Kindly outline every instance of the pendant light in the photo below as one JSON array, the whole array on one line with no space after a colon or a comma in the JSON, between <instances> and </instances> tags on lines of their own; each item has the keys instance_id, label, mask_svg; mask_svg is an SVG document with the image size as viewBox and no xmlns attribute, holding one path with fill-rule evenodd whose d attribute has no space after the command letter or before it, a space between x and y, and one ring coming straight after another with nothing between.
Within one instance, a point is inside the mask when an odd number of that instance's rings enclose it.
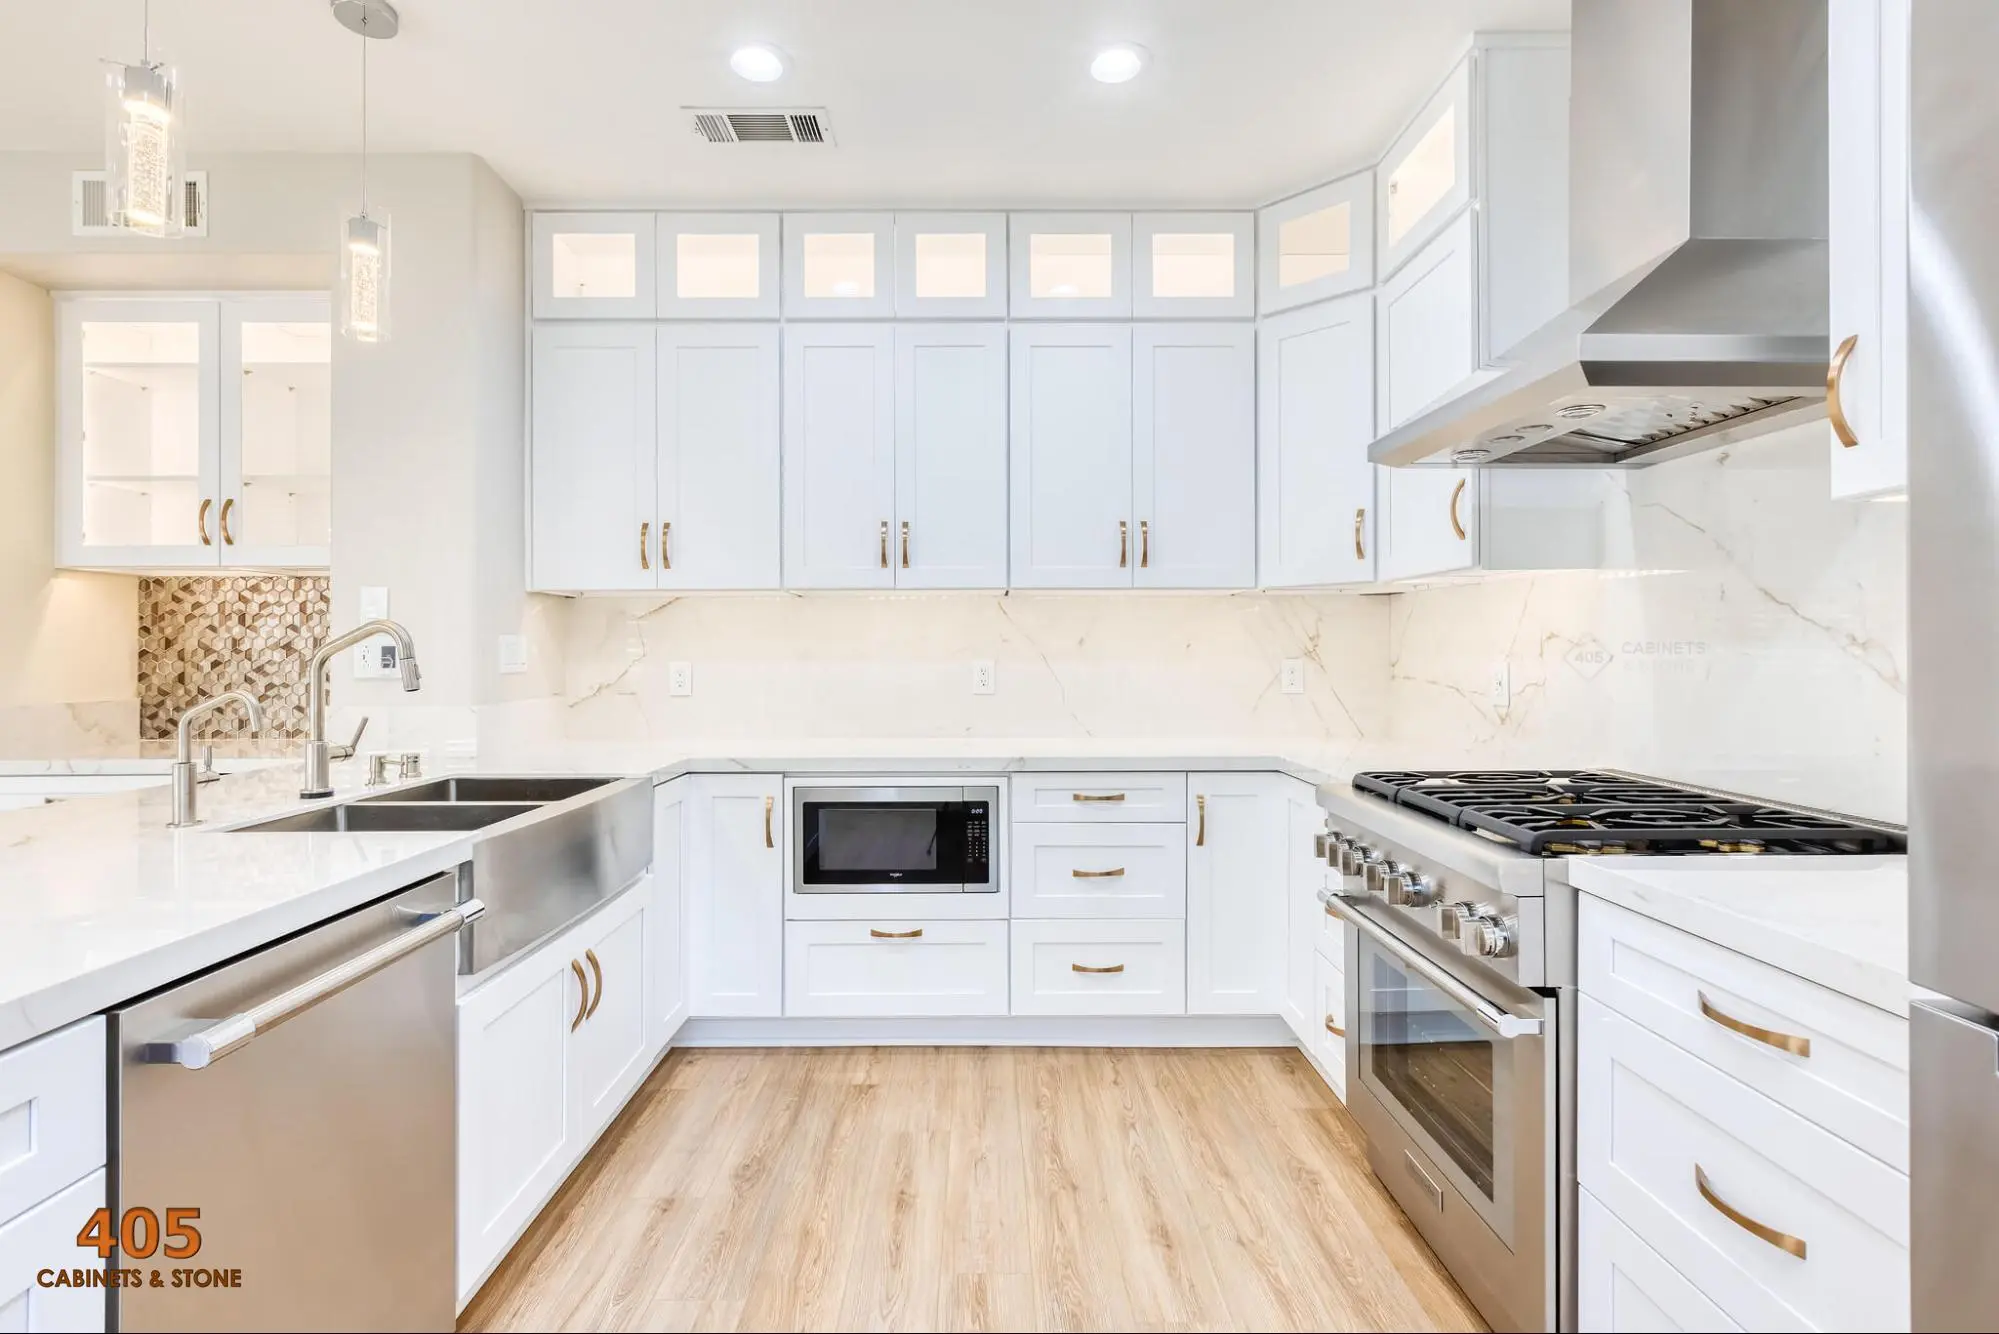
<instances>
[{"instance_id":1,"label":"pendant light","mask_svg":"<svg viewBox=\"0 0 1999 1334\"><path fill-rule=\"evenodd\" d=\"M361 37L361 191L360 213L343 221L340 239L339 324L342 335L360 342L381 342L389 336L390 256L391 227L387 212L369 207L367 195L367 58L370 41L394 38L399 28L399 15L389 0L330 0L335 19Z\"/></svg>"},{"instance_id":2,"label":"pendant light","mask_svg":"<svg viewBox=\"0 0 1999 1334\"><path fill-rule=\"evenodd\" d=\"M179 236L183 230L183 209L177 206L184 179L185 107L175 69L152 58L150 43L150 0L144 0L141 61L136 64L113 63L106 79L107 206L111 217L123 228L151 236Z\"/></svg>"}]
</instances>

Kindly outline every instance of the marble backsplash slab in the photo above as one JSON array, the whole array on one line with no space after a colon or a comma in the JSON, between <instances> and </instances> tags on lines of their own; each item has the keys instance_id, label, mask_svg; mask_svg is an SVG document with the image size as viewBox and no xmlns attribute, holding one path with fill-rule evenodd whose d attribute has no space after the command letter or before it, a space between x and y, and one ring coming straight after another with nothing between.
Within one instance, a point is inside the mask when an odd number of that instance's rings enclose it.
<instances>
[{"instance_id":1,"label":"marble backsplash slab","mask_svg":"<svg viewBox=\"0 0 1999 1334\"><path fill-rule=\"evenodd\" d=\"M136 698L35 704L0 707L0 760L41 760L56 757L136 756L140 745L140 704Z\"/></svg>"}]
</instances>

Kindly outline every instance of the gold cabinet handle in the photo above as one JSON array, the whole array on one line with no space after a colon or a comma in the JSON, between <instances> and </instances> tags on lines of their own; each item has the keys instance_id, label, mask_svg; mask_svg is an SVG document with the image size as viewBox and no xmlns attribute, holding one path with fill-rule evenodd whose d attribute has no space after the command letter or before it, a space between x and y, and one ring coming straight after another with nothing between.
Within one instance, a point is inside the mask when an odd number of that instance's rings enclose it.
<instances>
[{"instance_id":1,"label":"gold cabinet handle","mask_svg":"<svg viewBox=\"0 0 1999 1334\"><path fill-rule=\"evenodd\" d=\"M650 521L642 521L640 534L639 549L642 570L650 570L648 543L650 534Z\"/></svg>"},{"instance_id":2,"label":"gold cabinet handle","mask_svg":"<svg viewBox=\"0 0 1999 1334\"><path fill-rule=\"evenodd\" d=\"M1733 1017L1715 1007L1705 993L1697 991L1698 1006L1703 1017L1725 1028L1755 1041L1801 1057L1809 1057L1811 1053L1810 1038L1788 1034L1751 1024Z\"/></svg>"},{"instance_id":3,"label":"gold cabinet handle","mask_svg":"<svg viewBox=\"0 0 1999 1334\"><path fill-rule=\"evenodd\" d=\"M590 987L581 963L572 958L571 967L579 984L580 991L578 1008L570 1026L572 1033L586 1020L590 999Z\"/></svg>"},{"instance_id":4,"label":"gold cabinet handle","mask_svg":"<svg viewBox=\"0 0 1999 1334\"><path fill-rule=\"evenodd\" d=\"M767 795L764 799L763 807L764 821L764 835L766 848L774 848L773 827L773 818L774 798Z\"/></svg>"},{"instance_id":5,"label":"gold cabinet handle","mask_svg":"<svg viewBox=\"0 0 1999 1334\"><path fill-rule=\"evenodd\" d=\"M880 939L908 939L919 938L924 934L921 927L905 931L885 931L870 927L870 937Z\"/></svg>"},{"instance_id":6,"label":"gold cabinet handle","mask_svg":"<svg viewBox=\"0 0 1999 1334\"><path fill-rule=\"evenodd\" d=\"M1126 966L1122 963L1105 966L1094 966L1072 963L1071 967L1073 972L1085 974L1097 974L1097 975L1122 973Z\"/></svg>"},{"instance_id":7,"label":"gold cabinet handle","mask_svg":"<svg viewBox=\"0 0 1999 1334\"><path fill-rule=\"evenodd\" d=\"M1858 334L1849 334L1838 346L1829 362L1826 383L1827 413L1836 436L1843 447L1851 448L1860 443L1843 410L1841 391L1844 369L1858 342Z\"/></svg>"},{"instance_id":8,"label":"gold cabinet handle","mask_svg":"<svg viewBox=\"0 0 1999 1334\"><path fill-rule=\"evenodd\" d=\"M660 551L661 569L671 571L670 540L672 521L663 521L661 525L660 542Z\"/></svg>"},{"instance_id":9,"label":"gold cabinet handle","mask_svg":"<svg viewBox=\"0 0 1999 1334\"><path fill-rule=\"evenodd\" d=\"M1334 1036L1344 1038L1346 1031L1342 1026L1337 1025L1331 1015L1326 1015L1323 1020L1323 1026L1328 1033Z\"/></svg>"},{"instance_id":10,"label":"gold cabinet handle","mask_svg":"<svg viewBox=\"0 0 1999 1334\"><path fill-rule=\"evenodd\" d=\"M1330 902L1322 905L1325 916L1337 920L1344 920L1343 916Z\"/></svg>"},{"instance_id":11,"label":"gold cabinet handle","mask_svg":"<svg viewBox=\"0 0 1999 1334\"><path fill-rule=\"evenodd\" d=\"M1123 878L1126 874L1126 868L1119 867L1113 869L1097 870L1072 869L1072 878L1083 879L1110 878Z\"/></svg>"},{"instance_id":12,"label":"gold cabinet handle","mask_svg":"<svg viewBox=\"0 0 1999 1334\"><path fill-rule=\"evenodd\" d=\"M207 526L207 520L210 509L213 503L211 499L205 498L200 503L198 514L198 529L200 542L204 547L213 545Z\"/></svg>"},{"instance_id":13,"label":"gold cabinet handle","mask_svg":"<svg viewBox=\"0 0 1999 1334\"><path fill-rule=\"evenodd\" d=\"M1196 799L1198 819L1196 845L1198 847L1205 845L1205 826L1206 798L1205 794L1197 794Z\"/></svg>"},{"instance_id":14,"label":"gold cabinet handle","mask_svg":"<svg viewBox=\"0 0 1999 1334\"><path fill-rule=\"evenodd\" d=\"M224 545L233 546L234 541L229 524L229 520L232 508L237 501L232 497L224 500L219 513L219 525L220 535Z\"/></svg>"},{"instance_id":15,"label":"gold cabinet handle","mask_svg":"<svg viewBox=\"0 0 1999 1334\"><path fill-rule=\"evenodd\" d=\"M910 569L910 522L905 520L900 523L900 557L901 569Z\"/></svg>"},{"instance_id":16,"label":"gold cabinet handle","mask_svg":"<svg viewBox=\"0 0 1999 1334\"><path fill-rule=\"evenodd\" d=\"M879 562L880 568L885 570L889 568L889 524L888 520L882 520L879 525Z\"/></svg>"},{"instance_id":17,"label":"gold cabinet handle","mask_svg":"<svg viewBox=\"0 0 1999 1334\"><path fill-rule=\"evenodd\" d=\"M601 965L593 949L586 949L585 954L595 980L594 994L585 1013L585 1019L593 1017L602 1001L603 995L603 973Z\"/></svg>"},{"instance_id":18,"label":"gold cabinet handle","mask_svg":"<svg viewBox=\"0 0 1999 1334\"><path fill-rule=\"evenodd\" d=\"M1703 1168L1697 1162L1694 1167L1695 1184L1699 1193L1708 1204L1724 1217L1760 1240L1801 1260L1807 1257L1807 1243L1799 1237L1781 1232L1755 1220L1724 1201L1712 1188Z\"/></svg>"},{"instance_id":19,"label":"gold cabinet handle","mask_svg":"<svg viewBox=\"0 0 1999 1334\"><path fill-rule=\"evenodd\" d=\"M1126 799L1126 794L1121 792L1112 794L1096 794L1072 793L1072 801L1080 803L1123 803Z\"/></svg>"},{"instance_id":20,"label":"gold cabinet handle","mask_svg":"<svg viewBox=\"0 0 1999 1334\"><path fill-rule=\"evenodd\" d=\"M1119 524L1120 556L1119 563L1119 569L1128 568L1128 521L1120 519Z\"/></svg>"},{"instance_id":21,"label":"gold cabinet handle","mask_svg":"<svg viewBox=\"0 0 1999 1334\"><path fill-rule=\"evenodd\" d=\"M1364 526L1366 511L1363 507L1356 509L1354 519L1353 540L1356 559L1364 561L1366 554L1364 544Z\"/></svg>"},{"instance_id":22,"label":"gold cabinet handle","mask_svg":"<svg viewBox=\"0 0 1999 1334\"><path fill-rule=\"evenodd\" d=\"M1140 543L1141 551L1140 568L1149 568L1149 520L1141 520L1139 525L1141 542Z\"/></svg>"},{"instance_id":23,"label":"gold cabinet handle","mask_svg":"<svg viewBox=\"0 0 1999 1334\"><path fill-rule=\"evenodd\" d=\"M1449 505L1449 519L1456 536L1460 540L1466 539L1467 535L1459 516L1459 503L1466 486L1467 479L1460 478L1451 494Z\"/></svg>"}]
</instances>

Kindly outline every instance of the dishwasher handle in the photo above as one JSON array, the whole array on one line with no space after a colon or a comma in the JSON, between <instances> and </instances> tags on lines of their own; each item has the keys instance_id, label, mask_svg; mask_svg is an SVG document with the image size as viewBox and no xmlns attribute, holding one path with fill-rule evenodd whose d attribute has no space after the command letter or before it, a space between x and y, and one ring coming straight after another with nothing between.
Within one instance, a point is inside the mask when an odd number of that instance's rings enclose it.
<instances>
[{"instance_id":1,"label":"dishwasher handle","mask_svg":"<svg viewBox=\"0 0 1999 1334\"><path fill-rule=\"evenodd\" d=\"M451 935L484 913L484 905L476 897L441 911L388 941L363 952L262 1003L216 1023L195 1034L170 1043L150 1044L145 1058L150 1063L172 1063L191 1070L201 1070L242 1047L251 1040L445 936Z\"/></svg>"}]
</instances>

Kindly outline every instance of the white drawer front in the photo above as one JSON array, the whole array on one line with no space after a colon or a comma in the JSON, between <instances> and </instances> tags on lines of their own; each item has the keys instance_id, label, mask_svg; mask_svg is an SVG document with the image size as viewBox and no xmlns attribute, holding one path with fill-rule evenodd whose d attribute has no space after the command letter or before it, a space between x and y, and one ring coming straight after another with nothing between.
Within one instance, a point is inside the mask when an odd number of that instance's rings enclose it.
<instances>
[{"instance_id":1,"label":"white drawer front","mask_svg":"<svg viewBox=\"0 0 1999 1334\"><path fill-rule=\"evenodd\" d=\"M1186 774L1157 772L1089 772L1079 773L1016 774L1012 777L1010 814L1012 821L1165 822L1185 822L1187 805Z\"/></svg>"},{"instance_id":2,"label":"white drawer front","mask_svg":"<svg viewBox=\"0 0 1999 1334\"><path fill-rule=\"evenodd\" d=\"M1579 1327L1594 1334L1651 1334L1655 1331L1738 1331L1742 1327L1729 1319L1700 1290L1620 1221L1585 1189L1579 1192L1578 1257Z\"/></svg>"},{"instance_id":3,"label":"white drawer front","mask_svg":"<svg viewBox=\"0 0 1999 1334\"><path fill-rule=\"evenodd\" d=\"M1015 915L1029 918L1184 917L1186 904L1186 840L1181 826L1161 823L1027 823L1014 824L1012 868Z\"/></svg>"},{"instance_id":4,"label":"white drawer front","mask_svg":"<svg viewBox=\"0 0 1999 1334\"><path fill-rule=\"evenodd\" d=\"M107 1324L107 1295L103 1288L41 1287L37 1273L50 1269L97 1270L104 1266L94 1250L79 1249L75 1239L95 1210L107 1204L105 1169L99 1168L57 1195L0 1227L0 1331L103 1331Z\"/></svg>"},{"instance_id":5,"label":"white drawer front","mask_svg":"<svg viewBox=\"0 0 1999 1334\"><path fill-rule=\"evenodd\" d=\"M1909 1068L1907 1020L1587 894L1581 896L1579 966L1581 990L1900 1170L1908 1171Z\"/></svg>"},{"instance_id":6,"label":"white drawer front","mask_svg":"<svg viewBox=\"0 0 1999 1334\"><path fill-rule=\"evenodd\" d=\"M1312 1052L1333 1092L1344 1104L1347 1099L1346 1076L1346 1032L1347 1022L1344 973L1321 954L1315 957L1315 984L1316 1012L1308 1017L1312 1023Z\"/></svg>"},{"instance_id":7,"label":"white drawer front","mask_svg":"<svg viewBox=\"0 0 1999 1334\"><path fill-rule=\"evenodd\" d=\"M997 1015L1007 1013L1008 924L1001 921L884 920L796 921L785 924L785 1014L836 1017Z\"/></svg>"},{"instance_id":8,"label":"white drawer front","mask_svg":"<svg viewBox=\"0 0 1999 1334\"><path fill-rule=\"evenodd\" d=\"M95 1016L0 1054L0 1222L14 1217L106 1164L107 1050L105 1020Z\"/></svg>"},{"instance_id":9,"label":"white drawer front","mask_svg":"<svg viewBox=\"0 0 1999 1334\"><path fill-rule=\"evenodd\" d=\"M1031 1015L1085 1015L1180 1014L1185 1012L1185 924L1179 920L1018 920L1012 924L1013 1013Z\"/></svg>"},{"instance_id":10,"label":"white drawer front","mask_svg":"<svg viewBox=\"0 0 1999 1334\"><path fill-rule=\"evenodd\" d=\"M1753 1329L1908 1329L1909 1197L1907 1177L1587 996L1580 1003L1578 1155L1580 1181L1680 1273L1698 1276L1699 1286L1732 1320ZM1801 1257L1777 1243L1785 1237L1804 1243ZM1715 1199L1706 1198L1697 1184L1697 1168ZM1772 1229L1767 1240L1751 1229Z\"/></svg>"},{"instance_id":11,"label":"white drawer front","mask_svg":"<svg viewBox=\"0 0 1999 1334\"><path fill-rule=\"evenodd\" d=\"M1349 929L1337 906L1322 905L1315 919L1317 927L1314 937L1317 954L1337 972L1344 973L1346 954L1346 933Z\"/></svg>"}]
</instances>

